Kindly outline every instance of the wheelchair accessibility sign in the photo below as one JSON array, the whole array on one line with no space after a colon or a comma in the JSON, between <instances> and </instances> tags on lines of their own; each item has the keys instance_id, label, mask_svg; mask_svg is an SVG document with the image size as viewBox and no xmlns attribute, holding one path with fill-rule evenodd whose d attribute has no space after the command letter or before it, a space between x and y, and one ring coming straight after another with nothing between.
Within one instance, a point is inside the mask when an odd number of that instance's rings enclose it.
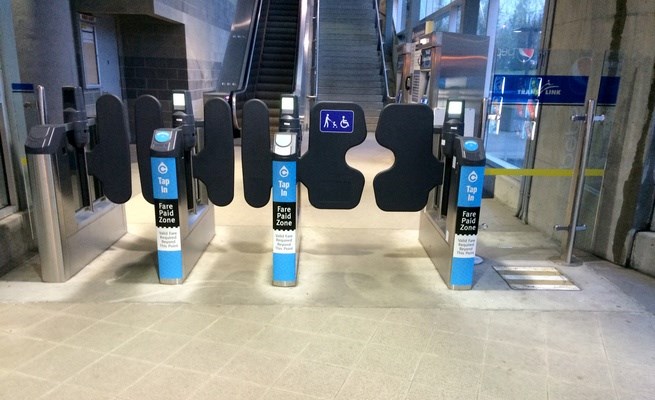
<instances>
[{"instance_id":1,"label":"wheelchair accessibility sign","mask_svg":"<svg viewBox=\"0 0 655 400\"><path fill-rule=\"evenodd\" d=\"M320 131L326 133L353 133L354 117L354 111L350 110L320 110L320 120L321 126Z\"/></svg>"}]
</instances>

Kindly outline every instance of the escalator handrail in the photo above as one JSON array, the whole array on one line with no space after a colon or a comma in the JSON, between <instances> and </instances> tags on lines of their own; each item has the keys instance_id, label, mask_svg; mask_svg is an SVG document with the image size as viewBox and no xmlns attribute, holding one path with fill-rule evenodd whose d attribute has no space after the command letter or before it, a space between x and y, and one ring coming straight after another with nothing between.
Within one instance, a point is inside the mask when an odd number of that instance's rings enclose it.
<instances>
[{"instance_id":1,"label":"escalator handrail","mask_svg":"<svg viewBox=\"0 0 655 400\"><path fill-rule=\"evenodd\" d=\"M319 47L320 39L319 41L320 27L320 0L316 0L315 7L315 14L314 18L315 22L314 37L314 58L313 62L314 76L314 89L312 94L308 96L309 98L316 99L318 95L318 87L319 65Z\"/></svg>"},{"instance_id":2,"label":"escalator handrail","mask_svg":"<svg viewBox=\"0 0 655 400\"><path fill-rule=\"evenodd\" d=\"M385 94L385 103L394 101L394 98L390 94L389 87L388 74L387 72L385 51L383 38L381 30L380 17L379 0L374 0L376 12L376 27L378 35L378 44L380 49L381 57L381 67L383 74Z\"/></svg>"},{"instance_id":3,"label":"escalator handrail","mask_svg":"<svg viewBox=\"0 0 655 400\"><path fill-rule=\"evenodd\" d=\"M253 24L253 29L251 29L249 33L248 44L250 50L242 71L239 88L230 92L230 102L232 113L233 127L239 130L241 129L238 121L237 112L237 97L241 94L246 93L249 83L250 74L256 46L257 34L259 30L259 24L263 7L264 0L259 0L256 6L257 11L253 13L254 19L252 20Z\"/></svg>"}]
</instances>

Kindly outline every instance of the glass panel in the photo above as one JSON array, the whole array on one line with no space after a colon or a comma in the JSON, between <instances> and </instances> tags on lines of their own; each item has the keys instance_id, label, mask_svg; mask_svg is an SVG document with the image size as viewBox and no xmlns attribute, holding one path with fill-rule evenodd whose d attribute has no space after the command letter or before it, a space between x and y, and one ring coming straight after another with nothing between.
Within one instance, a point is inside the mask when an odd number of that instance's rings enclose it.
<instances>
[{"instance_id":1,"label":"glass panel","mask_svg":"<svg viewBox=\"0 0 655 400\"><path fill-rule=\"evenodd\" d=\"M534 139L536 123L540 108L537 98L539 91L545 83L538 79L526 78L524 88L526 94L510 101L498 95L503 92L503 79L495 79L489 113L491 118L487 130L486 141L487 157L495 166L505 168L522 168L526 160L526 152L530 140ZM537 70L541 56L540 47L545 0L501 1L499 11L495 41L494 76L537 75ZM536 96L529 93L536 91Z\"/></svg>"},{"instance_id":2,"label":"glass panel","mask_svg":"<svg viewBox=\"0 0 655 400\"><path fill-rule=\"evenodd\" d=\"M477 34L480 35L487 35L487 29L489 9L489 0L481 0L479 7L478 23Z\"/></svg>"},{"instance_id":3,"label":"glass panel","mask_svg":"<svg viewBox=\"0 0 655 400\"><path fill-rule=\"evenodd\" d=\"M437 32L448 32L449 30L449 22L450 20L449 15L445 15L440 18L435 20L434 30Z\"/></svg>"},{"instance_id":4,"label":"glass panel","mask_svg":"<svg viewBox=\"0 0 655 400\"><path fill-rule=\"evenodd\" d=\"M9 198L8 185L6 173L5 168L5 160L4 160L2 144L4 140L4 137L0 136L0 209L5 207L9 205ZM0 128L0 135L4 135L4 131Z\"/></svg>"},{"instance_id":5,"label":"glass panel","mask_svg":"<svg viewBox=\"0 0 655 400\"><path fill-rule=\"evenodd\" d=\"M97 87L100 83L97 60L97 53L95 31L94 25L82 22L80 35L81 39L82 54L84 70L84 79L86 88L93 87Z\"/></svg>"},{"instance_id":6,"label":"glass panel","mask_svg":"<svg viewBox=\"0 0 655 400\"><path fill-rule=\"evenodd\" d=\"M421 0L420 15L419 19L422 19L443 7L451 3L454 0Z\"/></svg>"},{"instance_id":7,"label":"glass panel","mask_svg":"<svg viewBox=\"0 0 655 400\"><path fill-rule=\"evenodd\" d=\"M605 170L610 138L613 126L612 122L616 117L616 103L620 82L621 71L625 59L617 53L605 53L597 98L596 115L604 115L604 121L594 122L587 169ZM600 200L601 189L603 181L603 176L585 176L584 189L580 212L580 222L588 226L587 232L576 236L575 247L584 250L592 250L594 232L598 217L597 212ZM652 62L646 64L652 65Z\"/></svg>"}]
</instances>

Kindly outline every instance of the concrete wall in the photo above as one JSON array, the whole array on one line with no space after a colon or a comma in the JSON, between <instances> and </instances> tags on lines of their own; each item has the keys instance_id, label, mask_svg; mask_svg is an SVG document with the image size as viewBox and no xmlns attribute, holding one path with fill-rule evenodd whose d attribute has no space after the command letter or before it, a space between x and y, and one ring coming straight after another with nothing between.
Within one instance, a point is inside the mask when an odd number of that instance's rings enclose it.
<instances>
[{"instance_id":1,"label":"concrete wall","mask_svg":"<svg viewBox=\"0 0 655 400\"><path fill-rule=\"evenodd\" d=\"M595 187L589 188L585 194L588 204L583 212L586 224L594 221L596 215L594 204L598 203L598 226L592 238L589 233L580 235L580 244L602 257L623 265L628 265L634 236L637 230L648 229L653 205L653 191L652 172L645 163L649 158L648 150L652 142L652 118L655 105L654 43L655 31L655 2L639 0L618 0L610 2L591 0L556 0L554 22L550 47L552 51L565 53L572 50L571 58L557 67L549 68L549 73L567 72L565 67L586 68L591 82L588 93L595 94L599 87L592 85L603 72L603 60L608 50L618 51L622 55L619 74L621 78L618 104L614 107L598 110L607 114L609 118L595 129L595 151L600 152L607 147L607 165L602 187L596 182L590 181ZM565 115L552 115L558 113L571 114L569 109L544 108L542 118L542 131L540 149L549 149L537 153L537 167L559 167L567 164L568 154L552 154L572 140L570 136L574 130ZM561 202L568 193L568 183L563 181L555 185L539 185L531 193L533 215L530 221L546 231L551 228L553 221L562 220ZM593 61L586 64L582 53L578 49L586 49ZM575 112L585 113L580 109Z\"/></svg>"},{"instance_id":2,"label":"concrete wall","mask_svg":"<svg viewBox=\"0 0 655 400\"><path fill-rule=\"evenodd\" d=\"M67 1L44 2L36 0L12 0L15 34L18 57L22 82L44 85L46 92L49 119L49 123L59 123L63 122L61 94L61 87L65 85L79 85L73 28L71 18L71 10Z\"/></svg>"}]
</instances>

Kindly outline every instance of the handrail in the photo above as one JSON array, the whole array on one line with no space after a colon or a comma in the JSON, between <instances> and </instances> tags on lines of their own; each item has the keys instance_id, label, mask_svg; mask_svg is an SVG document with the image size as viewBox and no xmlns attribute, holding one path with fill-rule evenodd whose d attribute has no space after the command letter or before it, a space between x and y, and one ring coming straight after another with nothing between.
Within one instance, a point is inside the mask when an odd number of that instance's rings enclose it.
<instances>
[{"instance_id":1,"label":"handrail","mask_svg":"<svg viewBox=\"0 0 655 400\"><path fill-rule=\"evenodd\" d=\"M314 89L312 94L307 97L312 99L316 99L318 95L318 87L319 59L319 47L320 39L319 41L320 25L320 0L317 0L315 4L315 14L314 21L315 19L314 40Z\"/></svg>"},{"instance_id":2,"label":"handrail","mask_svg":"<svg viewBox=\"0 0 655 400\"><path fill-rule=\"evenodd\" d=\"M233 127L238 130L242 129L239 124L237 114L236 99L237 95L242 94L246 92L249 84L250 73L256 46L257 36L259 29L259 24L263 7L264 0L260 0L258 3L258 9L256 14L256 18L252 21L253 25L248 42L250 49L250 53L244 69L243 77L241 79L242 83L241 88L230 92L230 100L232 112Z\"/></svg>"},{"instance_id":3,"label":"handrail","mask_svg":"<svg viewBox=\"0 0 655 400\"><path fill-rule=\"evenodd\" d=\"M375 7L376 11L376 25L378 36L378 43L381 55L381 67L383 74L385 94L385 102L394 102L394 97L390 96L389 85L386 63L384 43L381 30L380 15L379 4L379 0L374 0Z\"/></svg>"}]
</instances>

